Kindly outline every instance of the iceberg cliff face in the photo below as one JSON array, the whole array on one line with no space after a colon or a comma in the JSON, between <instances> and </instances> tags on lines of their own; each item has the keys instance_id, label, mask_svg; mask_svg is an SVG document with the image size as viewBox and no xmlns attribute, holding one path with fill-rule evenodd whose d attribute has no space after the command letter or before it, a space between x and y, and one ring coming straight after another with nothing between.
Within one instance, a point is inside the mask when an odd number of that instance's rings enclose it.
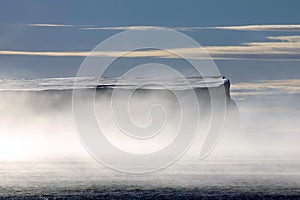
<instances>
[{"instance_id":1,"label":"iceberg cliff face","mask_svg":"<svg viewBox=\"0 0 300 200\"><path fill-rule=\"evenodd\" d=\"M129 127L130 123L125 120L128 110L120 107L128 101L131 106L131 113L134 120L144 125L154 122L153 129L160 130L160 125L167 130L167 135L171 136L175 131L180 121L181 111L180 98L185 98L187 104L184 111L187 115L186 122L188 128L195 120L193 113L195 114L195 108L200 109L200 125L203 131L215 126L211 123L211 118L215 115L222 117L224 104L226 108L224 131L231 131L239 126L239 121L238 110L234 102L230 97L230 81L222 77L211 77L205 78L193 77L185 79L181 78L168 78L164 79L139 77L123 79L117 78L103 78L99 80L92 77L78 77L76 78L56 78L29 80L0 80L0 107L5 113L9 113L10 119L14 119L16 126L22 128L24 119L29 117L33 118L27 122L25 129L30 126L37 127L37 124L30 124L34 121L44 120L46 124L42 131L51 129L51 132L56 132L55 128L49 122L58 118L70 122L74 118L72 104L74 99L72 98L74 90L83 92L78 100L79 104L86 105L95 104L95 112L104 120L109 132L114 132L109 128L113 125L113 121L107 122L107 118L112 115L111 104L111 100L116 90L119 96L114 100L116 107L115 117L120 118L120 125L126 128L136 130L134 125ZM207 145L210 147L214 146L214 142L219 139L219 133L209 139ZM189 103L189 97L195 94L198 107ZM194 151L199 154L199 147L202 141L195 141L196 150ZM159 105L163 105L163 109L157 109L151 110L153 105ZM216 97L214 107L212 104L211 93L214 93ZM73 129L75 124L71 124L63 129ZM94 102L89 97L91 90L94 94ZM163 124L166 116L170 123ZM204 155L211 149L207 147L207 151L201 154ZM143 134L146 136L143 131L137 131ZM223 126L223 123L216 126ZM20 118L20 122L15 121Z\"/></svg>"},{"instance_id":2,"label":"iceberg cliff face","mask_svg":"<svg viewBox=\"0 0 300 200\"><path fill-rule=\"evenodd\" d=\"M2 94L6 92L17 92L20 94L23 92L35 92L30 98L37 98L36 101L39 102L39 98L44 99L42 97L50 93L57 94L55 99L52 99L53 103L59 105L67 100L71 100L71 94L73 89L78 89L82 90L87 89L96 89L98 95L103 92L110 93L114 90L132 90L143 91L147 91L159 95L163 94L165 90L171 90L178 91L183 95L190 90L194 90L200 103L205 105L206 107L211 97L209 91L215 91L220 94L225 92L226 100L229 107L237 110L236 105L230 97L230 84L229 80L222 77L204 77L206 78L199 77L177 78L167 78L163 79L159 78L134 77L122 78L103 78L99 79L94 77L70 77L66 78L56 78L34 79L24 79L18 80L0 79L0 91ZM51 100L51 96L49 96L49 100Z\"/></svg>"},{"instance_id":3,"label":"iceberg cliff face","mask_svg":"<svg viewBox=\"0 0 300 200\"><path fill-rule=\"evenodd\" d=\"M85 90L96 89L96 96L101 96L101 94L111 95L113 90L127 90L132 91L134 90L147 98L147 95L154 95L168 99L166 90L172 90L177 91L177 94L184 95L188 94L189 90L193 90L198 98L199 104L202 110L207 110L210 105L210 91L215 91L221 95L225 93L228 111L228 115L234 113L235 119L230 121L237 121L238 112L235 102L230 97L230 84L229 80L222 77L203 77L173 78L169 77L164 79L160 78L135 77L121 78L103 78L99 79L94 77L70 77L66 78L56 78L34 79L24 79L18 80L0 79L0 95L13 96L25 96L21 94L31 94L26 96L26 101L36 102L36 108L41 109L47 109L47 105L55 105L58 107L71 104L73 89ZM18 101L16 98L12 101Z\"/></svg>"},{"instance_id":4,"label":"iceberg cliff face","mask_svg":"<svg viewBox=\"0 0 300 200\"><path fill-rule=\"evenodd\" d=\"M190 90L192 89L197 92L197 96L207 100L208 102L210 97L208 91L211 90L220 90L220 94L224 89L225 91L226 98L231 106L236 104L230 99L230 84L229 80L222 77L209 77L201 78L203 77L173 78L167 78L163 79L159 78L132 77L124 78L103 78L99 79L94 77L69 77L67 78L56 78L34 79L22 79L18 80L0 79L0 92L36 92L40 91L49 92L51 91L57 93L60 91L65 91L64 95L60 92L62 96L66 96L67 93L74 89L97 89L98 93L104 89L110 90L111 89L145 90L157 91L162 90L172 90L179 91Z\"/></svg>"},{"instance_id":5,"label":"iceberg cliff face","mask_svg":"<svg viewBox=\"0 0 300 200\"><path fill-rule=\"evenodd\" d=\"M212 77L202 78L198 77L180 78L164 78L166 79L156 78L135 77L127 78L103 78L99 79L94 77L71 77L67 78L56 78L34 79L24 79L18 80L0 79L0 90L13 91L28 91L51 90L61 90L78 89L101 88L114 88L133 89L140 85L144 89L162 89L167 86L169 89L182 90L192 88L203 88L208 87L210 88L228 84L228 80L221 77Z\"/></svg>"}]
</instances>

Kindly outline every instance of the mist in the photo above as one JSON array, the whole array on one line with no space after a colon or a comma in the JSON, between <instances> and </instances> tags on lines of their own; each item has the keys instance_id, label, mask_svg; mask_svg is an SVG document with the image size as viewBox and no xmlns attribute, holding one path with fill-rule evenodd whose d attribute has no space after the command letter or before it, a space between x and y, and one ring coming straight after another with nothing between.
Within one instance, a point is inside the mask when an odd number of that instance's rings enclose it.
<instances>
[{"instance_id":1,"label":"mist","mask_svg":"<svg viewBox=\"0 0 300 200\"><path fill-rule=\"evenodd\" d=\"M1 121L0 130L0 160L12 160L47 157L90 156L82 144L77 132L72 109L72 90L54 90L52 91L0 91L0 100ZM247 156L291 156L296 158L300 154L299 139L299 125L300 119L299 112L292 108L298 104L299 96L291 94L289 96L277 94L276 95L250 96L232 95L239 107L239 123L229 127L226 123L220 139L212 152L211 156L236 156L240 157ZM158 95L152 92L135 94L129 104L130 116L134 124L126 125L126 120L119 120L119 125L128 130L146 130L138 133L145 137L154 136L149 133L157 131L163 126L162 136L150 141L144 140L141 144L125 138L116 133L113 123L108 116L117 113L112 113L110 107L110 92L97 92L95 103L98 122L102 120L103 129L110 135L108 140L128 152L148 153L163 148L168 145L170 140L175 138L180 119L180 106L173 94L166 94ZM119 105L116 118L127 119L129 114L122 107L122 102L127 102L127 95L119 96L115 105ZM186 155L199 156L202 141L198 138L194 143ZM86 104L92 103L83 98L81 101ZM187 108L187 112L193 112L193 106ZM201 119L205 121L205 115L201 115ZM200 139L203 140L203 135L200 134ZM195 119L187 119L191 122ZM276 99L278 104L275 108ZM226 120L237 120L230 118Z\"/></svg>"},{"instance_id":2,"label":"mist","mask_svg":"<svg viewBox=\"0 0 300 200\"><path fill-rule=\"evenodd\" d=\"M0 159L10 159L14 160L41 157L65 156L84 152L76 135L73 122L70 100L70 95L64 94L64 92L13 92L0 92L1 99L0 102L0 109L2 114L0 118L1 122L0 128L1 136L0 144L1 152Z\"/></svg>"}]
</instances>

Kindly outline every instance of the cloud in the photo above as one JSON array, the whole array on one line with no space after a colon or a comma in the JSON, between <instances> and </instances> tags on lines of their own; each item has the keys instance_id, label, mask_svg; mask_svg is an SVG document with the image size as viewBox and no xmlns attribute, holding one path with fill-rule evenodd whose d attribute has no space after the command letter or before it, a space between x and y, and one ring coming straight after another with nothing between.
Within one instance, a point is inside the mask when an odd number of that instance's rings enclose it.
<instances>
[{"instance_id":1,"label":"cloud","mask_svg":"<svg viewBox=\"0 0 300 200\"><path fill-rule=\"evenodd\" d=\"M267 42L255 42L243 43L240 45L230 46L232 45L222 46L209 46L205 47L206 51L211 55L221 55L224 57L231 57L238 56L236 57L246 58L250 56L254 59L268 58L273 59L289 59L300 60L300 36L278 36L276 37L268 37L266 38L274 41Z\"/></svg>"},{"instance_id":2,"label":"cloud","mask_svg":"<svg viewBox=\"0 0 300 200\"><path fill-rule=\"evenodd\" d=\"M257 54L261 55L272 54L276 55L281 54L299 54L300 52L300 42L252 42L248 43L245 43L241 45L231 46L230 45L226 46L209 46L205 47L207 51L211 54Z\"/></svg>"},{"instance_id":3,"label":"cloud","mask_svg":"<svg viewBox=\"0 0 300 200\"><path fill-rule=\"evenodd\" d=\"M243 112L258 112L256 111L263 112L278 112L283 113L281 112L290 113L299 113L300 110L298 109L293 108L279 107L264 107L260 106L258 107L252 106L254 107L246 106L239 106L239 110ZM300 130L298 129L288 128L283 130L291 132L299 132ZM276 130L272 130L272 132L277 132ZM278 131L279 133L279 130Z\"/></svg>"},{"instance_id":4,"label":"cloud","mask_svg":"<svg viewBox=\"0 0 300 200\"><path fill-rule=\"evenodd\" d=\"M77 28L83 30L115 30L119 31L134 30L155 30L168 29L172 29L182 31L193 31L203 29L209 29L212 27L177 27L157 26L118 26L102 27L98 27L95 25L82 25L64 24L60 24L42 23L37 23L33 24L27 24L27 26L36 27L50 27L57 28L72 27Z\"/></svg>"},{"instance_id":5,"label":"cloud","mask_svg":"<svg viewBox=\"0 0 300 200\"><path fill-rule=\"evenodd\" d=\"M159 30L168 28L169 27L155 26L121 26L117 27L90 27L82 28L80 29L87 30L118 30L122 31L127 30Z\"/></svg>"},{"instance_id":6,"label":"cloud","mask_svg":"<svg viewBox=\"0 0 300 200\"><path fill-rule=\"evenodd\" d=\"M251 25L231 26L223 26L203 27L175 27L155 26L129 26L109 27L88 27L82 28L80 29L87 30L118 30L122 31L127 30L158 30L167 28L179 31L196 31L208 29L226 30L247 31L300 31L300 24L291 24L289 25Z\"/></svg>"},{"instance_id":7,"label":"cloud","mask_svg":"<svg viewBox=\"0 0 300 200\"><path fill-rule=\"evenodd\" d=\"M82 25L62 24L54 24L43 23L39 24L27 24L27 26L36 27L50 27L57 28L72 27L77 28L83 30L114 30L118 31L135 30L154 30L171 29L179 31L194 31L206 29L213 29L216 27L177 27L157 26L114 26L102 27L98 27L95 25Z\"/></svg>"},{"instance_id":8,"label":"cloud","mask_svg":"<svg viewBox=\"0 0 300 200\"><path fill-rule=\"evenodd\" d=\"M127 53L122 51L98 51L94 52L84 51L62 51L58 52L54 51L14 51L4 50L0 51L0 55L12 55L35 56L53 56L57 57L61 56L72 57L99 56L106 57L128 57L132 58L137 57L145 57L168 58L181 58L177 55L171 52L178 52L183 55L187 58L192 59L206 59L208 58L205 53L201 52L206 52L214 59L271 59L275 60L278 59L282 60L285 59L300 60L300 42L295 43L293 42L253 42L235 46L212 46L185 48L172 49L160 50L143 50L131 52Z\"/></svg>"},{"instance_id":9,"label":"cloud","mask_svg":"<svg viewBox=\"0 0 300 200\"><path fill-rule=\"evenodd\" d=\"M239 45L216 46L194 47L160 50L143 50L131 52L130 53L119 51L98 51L92 53L88 51L68 51L64 52L48 51L40 52L42 51L20 51L0 50L0 55L13 55L36 56L61 56L80 57L93 56L116 57L120 57L121 55L124 57L146 57L169 58L181 58L175 54L169 52L177 52L189 59L207 59L208 57L202 52L206 52L214 59L219 59L226 60L224 59L237 60L247 59L264 60L300 60L300 35L294 35L292 36L273 36L265 37L271 41L264 42L253 42L243 43ZM129 29L136 30L134 29L145 30L154 29L158 27L132 27ZM201 52L203 56L201 58Z\"/></svg>"},{"instance_id":10,"label":"cloud","mask_svg":"<svg viewBox=\"0 0 300 200\"><path fill-rule=\"evenodd\" d=\"M28 24L28 26L35 27L75 27L78 25L74 25L62 24Z\"/></svg>"},{"instance_id":11,"label":"cloud","mask_svg":"<svg viewBox=\"0 0 300 200\"><path fill-rule=\"evenodd\" d=\"M89 52L71 52L57 52L43 51L45 52L37 51L14 51L2 50L4 51L0 51L0 55L13 55L30 56L53 56L57 57L64 56L75 56L79 57L84 56L88 56L89 54Z\"/></svg>"},{"instance_id":12,"label":"cloud","mask_svg":"<svg viewBox=\"0 0 300 200\"><path fill-rule=\"evenodd\" d=\"M171 27L157 26L128 26L102 27L98 27L95 25L83 25L65 24L60 24L42 23L37 23L33 24L27 24L27 26L34 27L49 27L58 28L71 27L80 29L85 30L117 30L121 31L128 30L158 30L170 28Z\"/></svg>"},{"instance_id":13,"label":"cloud","mask_svg":"<svg viewBox=\"0 0 300 200\"><path fill-rule=\"evenodd\" d=\"M84 30L117 30L121 31L128 30L157 30L169 28L169 29L173 29L179 31L195 31L209 29L229 30L246 31L300 31L300 24L279 25L249 25L227 26L222 26L202 27L198 26L194 27L182 27L152 26L120 26L102 27L98 27L95 25L82 25L62 24L61 24L39 23L41 24L28 24L28 26L37 27L73 27L78 28Z\"/></svg>"},{"instance_id":14,"label":"cloud","mask_svg":"<svg viewBox=\"0 0 300 200\"><path fill-rule=\"evenodd\" d=\"M291 36L271 36L267 37L268 39L273 40L279 40L283 42L300 42L300 36L298 35L295 35Z\"/></svg>"},{"instance_id":15,"label":"cloud","mask_svg":"<svg viewBox=\"0 0 300 200\"><path fill-rule=\"evenodd\" d=\"M67 24L63 24L47 23L35 23L33 24L27 24L25 25L31 27L52 28L68 28L83 29L87 27L92 28L96 25L83 25Z\"/></svg>"},{"instance_id":16,"label":"cloud","mask_svg":"<svg viewBox=\"0 0 300 200\"><path fill-rule=\"evenodd\" d=\"M256 82L246 82L242 83L234 84L231 86L232 92L231 91L232 96L239 96L237 97L245 96L264 95L285 94L300 94L300 79L285 79L283 80L268 80Z\"/></svg>"},{"instance_id":17,"label":"cloud","mask_svg":"<svg viewBox=\"0 0 300 200\"><path fill-rule=\"evenodd\" d=\"M232 26L228 26L210 27L210 28L227 30L231 30L246 31L300 31L300 24L291 24L289 25L250 25Z\"/></svg>"},{"instance_id":18,"label":"cloud","mask_svg":"<svg viewBox=\"0 0 300 200\"><path fill-rule=\"evenodd\" d=\"M58 52L54 51L13 51L2 50L4 51L0 51L0 55L12 55L33 56L48 56L59 57L63 56L70 57L84 57L88 56L103 57L121 57L119 56L128 57L162 57L171 58L178 57L162 50L136 51L132 52L116 51L96 51L92 52L88 51L62 51Z\"/></svg>"}]
</instances>

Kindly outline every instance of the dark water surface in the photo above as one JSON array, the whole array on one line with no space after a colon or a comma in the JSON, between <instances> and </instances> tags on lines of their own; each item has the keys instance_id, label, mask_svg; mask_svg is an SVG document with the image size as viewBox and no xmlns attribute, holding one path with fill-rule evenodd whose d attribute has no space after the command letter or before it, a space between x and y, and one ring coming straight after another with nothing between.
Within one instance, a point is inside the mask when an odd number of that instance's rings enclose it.
<instances>
[{"instance_id":1,"label":"dark water surface","mask_svg":"<svg viewBox=\"0 0 300 200\"><path fill-rule=\"evenodd\" d=\"M154 198L171 199L180 199L184 198L197 199L300 199L300 162L293 159L273 157L210 157L205 160L183 159L171 167L155 173L139 175L135 175L116 172L101 165L95 161L88 158L48 159L25 161L6 161L1 163L0 170L0 194L1 198L27 199L58 199L65 198L80 199L84 198L123 199L150 199Z\"/></svg>"}]
</instances>

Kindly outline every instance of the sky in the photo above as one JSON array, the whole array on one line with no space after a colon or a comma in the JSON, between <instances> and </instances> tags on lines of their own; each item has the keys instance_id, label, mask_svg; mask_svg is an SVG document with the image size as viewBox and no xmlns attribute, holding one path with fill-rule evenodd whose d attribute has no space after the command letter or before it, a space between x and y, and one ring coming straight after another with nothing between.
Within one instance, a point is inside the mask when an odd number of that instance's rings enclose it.
<instances>
[{"instance_id":1,"label":"sky","mask_svg":"<svg viewBox=\"0 0 300 200\"><path fill-rule=\"evenodd\" d=\"M75 0L71 1L62 0L44 1L30 0L26 1L4 0L0 2L0 79L24 79L60 77L66 77L75 76L77 71L85 57L97 44L113 35L125 30L154 30L164 28L169 28L186 34L201 44L214 60L222 74L228 78L234 83L242 82L289 79L300 79L300 1L294 0L281 1L277 0L257 0L247 1L231 0L225 1L207 0L199 1L193 0L181 1L167 0L161 1L157 0L147 1L134 0L86 1ZM179 58L165 58L161 51L152 52L150 57L145 50L140 57L125 57L115 68L114 74L118 74L118 68L138 62L167 62L179 66L183 65ZM194 49L185 48L181 51L189 51L192 59Z\"/></svg>"}]
</instances>

